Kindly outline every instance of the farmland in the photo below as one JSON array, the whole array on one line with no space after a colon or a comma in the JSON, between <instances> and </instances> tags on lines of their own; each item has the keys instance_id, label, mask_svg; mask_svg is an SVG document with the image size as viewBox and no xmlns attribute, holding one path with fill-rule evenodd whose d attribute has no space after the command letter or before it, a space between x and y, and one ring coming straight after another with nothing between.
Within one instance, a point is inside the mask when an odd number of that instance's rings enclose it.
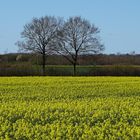
<instances>
[{"instance_id":1,"label":"farmland","mask_svg":"<svg viewBox=\"0 0 140 140\"><path fill-rule=\"evenodd\" d=\"M27 139L32 140L32 139L36 140L40 139L44 140L51 139L56 139L60 140L67 139L75 140L81 139L85 140L96 139L140 139L140 77L2 77L0 79L0 140L11 140L18 139L25 140Z\"/></svg>"}]
</instances>

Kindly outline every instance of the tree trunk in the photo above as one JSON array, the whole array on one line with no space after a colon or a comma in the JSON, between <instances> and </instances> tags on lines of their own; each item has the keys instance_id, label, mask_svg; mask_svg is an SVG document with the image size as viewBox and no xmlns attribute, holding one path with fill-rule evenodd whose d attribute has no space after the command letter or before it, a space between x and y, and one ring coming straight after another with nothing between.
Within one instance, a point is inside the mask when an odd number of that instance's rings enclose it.
<instances>
[{"instance_id":1,"label":"tree trunk","mask_svg":"<svg viewBox=\"0 0 140 140\"><path fill-rule=\"evenodd\" d=\"M74 76L78 75L77 74L76 68L78 55L78 51L76 50L75 50L76 51L74 61L73 65L74 67ZM75 48L76 48L76 47L75 46Z\"/></svg>"},{"instance_id":2,"label":"tree trunk","mask_svg":"<svg viewBox=\"0 0 140 140\"><path fill-rule=\"evenodd\" d=\"M45 76L45 65L46 59L45 52L43 52L42 57L42 75Z\"/></svg>"},{"instance_id":3,"label":"tree trunk","mask_svg":"<svg viewBox=\"0 0 140 140\"><path fill-rule=\"evenodd\" d=\"M73 76L76 76L76 63L73 64L74 68L73 71L74 69L73 73Z\"/></svg>"}]
</instances>

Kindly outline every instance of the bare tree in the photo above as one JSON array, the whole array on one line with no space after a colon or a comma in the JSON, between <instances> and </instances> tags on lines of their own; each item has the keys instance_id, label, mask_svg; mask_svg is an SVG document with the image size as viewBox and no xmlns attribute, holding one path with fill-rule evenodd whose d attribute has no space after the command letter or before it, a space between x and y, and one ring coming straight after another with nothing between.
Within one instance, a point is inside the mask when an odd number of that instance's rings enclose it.
<instances>
[{"instance_id":1,"label":"bare tree","mask_svg":"<svg viewBox=\"0 0 140 140\"><path fill-rule=\"evenodd\" d=\"M70 17L67 22L64 23L63 28L59 34L59 39L58 44L55 48L55 50L58 54L62 55L73 65L74 69L74 75L76 75L76 67L79 54L80 55L85 54L89 54L98 53L104 49L103 45L101 44L99 39L98 37L99 29L92 24L87 20L83 19L80 17Z\"/></svg>"},{"instance_id":2,"label":"bare tree","mask_svg":"<svg viewBox=\"0 0 140 140\"><path fill-rule=\"evenodd\" d=\"M42 55L42 65L43 75L45 75L45 70L46 56L51 53L52 49L50 49L54 46L57 35L57 33L60 27L62 20L62 19L49 16L45 16L45 17L38 18L34 18L31 22L31 23L25 25L24 28L23 32L21 33L21 37L25 39L23 41L19 41L16 43L19 47L21 49L26 51L38 53Z\"/></svg>"}]
</instances>

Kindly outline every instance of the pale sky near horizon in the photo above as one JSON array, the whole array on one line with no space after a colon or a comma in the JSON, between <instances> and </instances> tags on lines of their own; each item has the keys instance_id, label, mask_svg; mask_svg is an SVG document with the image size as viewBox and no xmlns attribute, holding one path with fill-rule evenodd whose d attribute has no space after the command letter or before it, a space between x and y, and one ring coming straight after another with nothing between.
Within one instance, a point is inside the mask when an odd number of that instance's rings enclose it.
<instances>
[{"instance_id":1,"label":"pale sky near horizon","mask_svg":"<svg viewBox=\"0 0 140 140\"><path fill-rule=\"evenodd\" d=\"M23 30L23 26L31 21L33 17L39 17L47 15L63 17L66 19L71 16L81 16L87 19L92 23L99 27L101 31L100 36L104 45L105 45L105 49L104 53L129 53L133 51L140 55L140 0L0 0L0 53L4 53L17 52L18 48L15 44L16 41L20 40L20 34Z\"/></svg>"}]
</instances>

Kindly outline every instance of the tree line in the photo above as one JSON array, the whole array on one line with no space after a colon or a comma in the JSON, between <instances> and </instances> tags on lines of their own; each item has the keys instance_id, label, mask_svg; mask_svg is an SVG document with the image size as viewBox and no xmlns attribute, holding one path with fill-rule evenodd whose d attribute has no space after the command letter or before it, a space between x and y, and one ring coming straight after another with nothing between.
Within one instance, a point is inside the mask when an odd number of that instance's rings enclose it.
<instances>
[{"instance_id":1,"label":"tree line","mask_svg":"<svg viewBox=\"0 0 140 140\"><path fill-rule=\"evenodd\" d=\"M19 50L40 54L42 57L42 74L45 75L45 66L47 59L46 61L47 56L52 55L60 55L62 56L70 62L73 66L73 75L76 75L76 69L78 58L81 55L93 54L98 53L104 50L104 46L101 42L99 37L100 29L93 24L91 24L88 20L83 18L79 16L71 17L66 20L62 18L60 18L52 16L44 16L46 17L37 18L33 18L31 22L26 24L24 27L23 31L21 33L22 40L18 41L17 41L16 45L21 49Z\"/></svg>"},{"instance_id":2,"label":"tree line","mask_svg":"<svg viewBox=\"0 0 140 140\"><path fill-rule=\"evenodd\" d=\"M77 65L77 71L76 75L79 76L140 76L140 55L138 54L133 55L131 54L109 54L111 55L103 54L97 54L91 55L87 54L89 55L79 55ZM0 76L41 76L42 74L42 67L41 69L42 61L42 56L41 54L31 53L20 53L10 54L11 53L7 54L0 55ZM45 75L50 76L72 76L73 74L73 67L69 61L62 56L60 55L48 55L50 56L46 56L47 61L46 62L46 66Z\"/></svg>"},{"instance_id":3,"label":"tree line","mask_svg":"<svg viewBox=\"0 0 140 140\"><path fill-rule=\"evenodd\" d=\"M103 54L99 53L101 54L97 54L89 55L91 54L85 55L79 55L77 65L95 65L93 66L102 65L136 65L140 65L140 54L134 54L136 55L128 54ZM0 64L2 64L2 63L11 65L14 64L18 64L27 63L31 65L38 65L38 66L42 65L42 58L41 54L27 53L9 53L7 54L1 54L0 57ZM47 58L46 65L71 65L71 63L66 59L63 56L59 55L50 55L45 58Z\"/></svg>"}]
</instances>

